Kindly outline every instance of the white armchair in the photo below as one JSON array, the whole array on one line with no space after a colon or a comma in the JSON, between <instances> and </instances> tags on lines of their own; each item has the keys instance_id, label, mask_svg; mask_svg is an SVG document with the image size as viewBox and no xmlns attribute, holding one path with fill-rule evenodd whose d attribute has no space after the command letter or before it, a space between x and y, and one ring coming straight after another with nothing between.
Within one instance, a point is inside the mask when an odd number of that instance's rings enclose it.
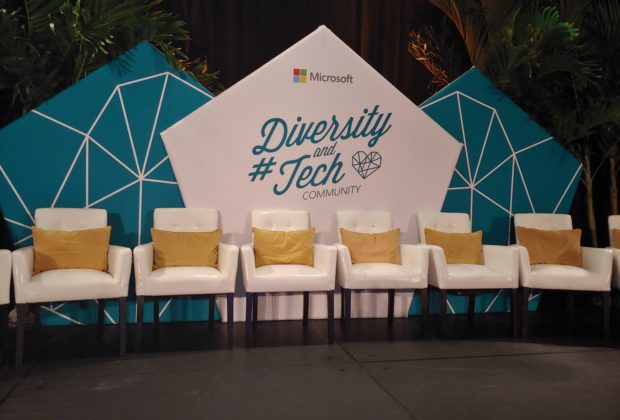
<instances>
[{"instance_id":1,"label":"white armchair","mask_svg":"<svg viewBox=\"0 0 620 420\"><path fill-rule=\"evenodd\" d=\"M303 326L307 325L310 292L327 292L328 339L330 344L334 342L334 297L336 266L336 250L333 246L318 244L314 244L314 266L292 264L284 265L267 265L256 268L253 244L246 244L241 247L241 257L244 285L246 293L246 330L249 339L250 330L257 327L258 313L258 293L293 292L303 292ZM252 226L264 230L288 231L309 229L309 216L307 211L267 211L252 211Z\"/></svg>"},{"instance_id":2,"label":"white armchair","mask_svg":"<svg viewBox=\"0 0 620 420\"><path fill-rule=\"evenodd\" d=\"M0 250L0 365L2 365L5 358L5 351L8 338L8 316L10 300L10 291L11 271L12 263L11 252L7 250Z\"/></svg>"},{"instance_id":3,"label":"white armchair","mask_svg":"<svg viewBox=\"0 0 620 420\"><path fill-rule=\"evenodd\" d=\"M392 322L394 315L394 299L396 290L419 290L421 297L422 328L425 328L426 320L428 313L428 297L427 293L429 256L427 247L423 245L400 244L401 264L381 263L363 263L353 264L351 258L349 249L344 244L337 244L338 254L338 270L337 279L341 288L342 304L342 316L346 332L351 316L351 290L388 290L388 306L387 310L388 322ZM389 211L359 211L355 210L337 212L338 228L361 233L382 233L392 229L392 217Z\"/></svg>"},{"instance_id":4,"label":"white armchair","mask_svg":"<svg viewBox=\"0 0 620 420\"><path fill-rule=\"evenodd\" d=\"M46 271L33 275L34 253L32 245L13 251L13 274L17 314L16 365L22 365L23 358L24 326L29 304L40 304L50 302L92 300L98 300L99 328L103 327L105 299L119 299L120 355L126 354L126 320L127 310L126 306L131 268L131 252L129 248L110 245L108 253L108 273L90 269L59 269ZM35 225L40 228L70 231L103 227L107 226L107 211L100 209L69 209L51 208L49 209L37 209L35 213Z\"/></svg>"},{"instance_id":5,"label":"white armchair","mask_svg":"<svg viewBox=\"0 0 620 420\"><path fill-rule=\"evenodd\" d=\"M153 271L153 243L143 245L137 246L134 250L134 263L137 303L136 347L139 352L141 345L144 305L144 298L148 296L154 298L154 306L153 315L155 324L159 323L159 298L165 296L207 295L209 299L209 329L214 328L215 304L215 294L227 294L227 317L229 338L232 338L235 282L237 271L239 248L234 245L220 243L218 249L218 267L165 267ZM211 209L185 208L160 208L154 210L154 228L164 230L182 232L206 232L215 230L219 227L217 210Z\"/></svg>"},{"instance_id":6,"label":"white armchair","mask_svg":"<svg viewBox=\"0 0 620 420\"><path fill-rule=\"evenodd\" d=\"M519 245L520 277L520 281L522 297L522 335L525 336L527 332L527 318L529 297L531 289L561 290L568 291L568 303L569 315L572 321L574 310L574 291L585 291L602 293L603 328L605 340L609 340L610 291L613 257L613 252L609 249L582 247L582 268L568 265L538 264L531 265L528 252L525 247ZM537 213L539 214L514 214L514 225L529 228L548 230L568 230L572 229L571 215ZM516 239L519 244L519 237L517 233Z\"/></svg>"},{"instance_id":7,"label":"white armchair","mask_svg":"<svg viewBox=\"0 0 620 420\"><path fill-rule=\"evenodd\" d=\"M611 287L616 289L620 289L620 243L618 244L614 243L614 241L612 233L612 229L620 229L620 215L611 215L608 219L609 238L610 248L613 254L613 265L612 274Z\"/></svg>"},{"instance_id":8,"label":"white armchair","mask_svg":"<svg viewBox=\"0 0 620 420\"><path fill-rule=\"evenodd\" d=\"M442 335L446 336L446 314L448 294L454 293L468 296L468 320L472 322L475 309L475 298L478 293L494 291L510 290L511 296L512 335L517 337L518 331L517 299L519 283L518 266L518 252L516 248L511 246L483 245L483 254L484 264L447 264L443 248L435 245L429 245L430 251L429 276L428 281L430 285L438 289L440 293L439 312L441 323ZM425 228L452 233L468 233L472 231L469 214L462 213L422 212L417 214L417 220L420 242L426 244Z\"/></svg>"}]
</instances>

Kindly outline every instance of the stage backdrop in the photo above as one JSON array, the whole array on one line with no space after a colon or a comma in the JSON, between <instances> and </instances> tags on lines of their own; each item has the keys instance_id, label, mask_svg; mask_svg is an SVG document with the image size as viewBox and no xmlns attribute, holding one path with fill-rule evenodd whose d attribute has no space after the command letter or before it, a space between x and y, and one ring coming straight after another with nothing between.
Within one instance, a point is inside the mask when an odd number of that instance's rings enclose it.
<instances>
[{"instance_id":1,"label":"stage backdrop","mask_svg":"<svg viewBox=\"0 0 620 420\"><path fill-rule=\"evenodd\" d=\"M250 212L254 209L308 209L317 232L316 241L329 244L337 241L336 211L355 209L386 209L392 212L394 225L402 230L402 242L418 243L415 215L419 210L440 210L461 148L456 140L401 93L327 28L323 26L161 134L187 207L212 207L220 211L225 242L240 244L251 242ZM260 306L259 318L299 318L301 314L301 296L260 297L267 300ZM353 308L354 316L386 316L386 294L366 293L354 297ZM322 293L311 300L311 317L326 317L326 299ZM400 316L407 316L413 293L399 293L396 309ZM243 319L243 305L236 304L236 318Z\"/></svg>"},{"instance_id":2,"label":"stage backdrop","mask_svg":"<svg viewBox=\"0 0 620 420\"><path fill-rule=\"evenodd\" d=\"M92 207L106 209L112 230L111 243L130 247L150 241L153 211L157 207L182 207L183 203L159 133L210 99L212 95L188 75L174 69L161 53L147 43L142 43L25 115L0 131L0 204L16 245L25 246L31 243L30 229L35 209L43 207ZM96 321L96 304L72 304L59 303L43 306L42 317L45 324L88 323ZM200 299L176 299L161 307L162 320L205 319L208 315L207 302ZM107 305L108 322L116 322L118 311L115 301ZM133 320L135 312L131 301L128 319ZM147 308L145 317L152 320L152 310ZM129 294L134 293L133 282Z\"/></svg>"},{"instance_id":3,"label":"stage backdrop","mask_svg":"<svg viewBox=\"0 0 620 420\"><path fill-rule=\"evenodd\" d=\"M582 168L579 162L518 106L498 89L477 68L472 68L422 104L421 108L464 146L457 163L443 207L444 211L470 213L474 229L484 231L483 238L485 243L506 245L514 241L511 216L516 213L568 213L580 179ZM486 295L477 300L477 311L501 311L507 307L509 297L500 292L496 295ZM458 311L466 305L465 298L450 297L451 308ZM529 304L532 309L536 306L539 293L533 293Z\"/></svg>"}]
</instances>

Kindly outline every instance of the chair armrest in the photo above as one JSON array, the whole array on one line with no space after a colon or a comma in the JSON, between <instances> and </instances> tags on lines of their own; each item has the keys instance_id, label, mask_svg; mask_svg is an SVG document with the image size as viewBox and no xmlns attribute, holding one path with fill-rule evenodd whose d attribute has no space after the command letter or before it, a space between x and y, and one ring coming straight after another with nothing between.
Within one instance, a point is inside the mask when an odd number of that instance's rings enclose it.
<instances>
[{"instance_id":1,"label":"chair armrest","mask_svg":"<svg viewBox=\"0 0 620 420\"><path fill-rule=\"evenodd\" d=\"M404 266L416 269L420 269L423 276L426 280L428 278L429 264L429 250L428 246L419 244L415 245L411 244L400 244L401 264Z\"/></svg>"},{"instance_id":2,"label":"chair armrest","mask_svg":"<svg viewBox=\"0 0 620 420\"><path fill-rule=\"evenodd\" d=\"M429 260L428 279L429 283L440 287L448 278L447 263L444 251L440 246L434 245L427 245L429 252Z\"/></svg>"},{"instance_id":3,"label":"chair armrest","mask_svg":"<svg viewBox=\"0 0 620 420\"><path fill-rule=\"evenodd\" d=\"M346 287L352 270L352 262L350 254L348 247L342 244L337 243L333 245L337 248L337 276L338 282L341 287Z\"/></svg>"},{"instance_id":4,"label":"chair armrest","mask_svg":"<svg viewBox=\"0 0 620 420\"><path fill-rule=\"evenodd\" d=\"M15 296L16 303L27 303L25 300L25 290L32 277L33 270L34 256L33 246L29 246L13 251L13 272Z\"/></svg>"},{"instance_id":5,"label":"chair armrest","mask_svg":"<svg viewBox=\"0 0 620 420\"><path fill-rule=\"evenodd\" d=\"M613 251L610 249L606 249L587 247L582 247L582 262L583 268L590 272L596 273L606 279L606 284L610 284L613 265Z\"/></svg>"},{"instance_id":6,"label":"chair armrest","mask_svg":"<svg viewBox=\"0 0 620 420\"><path fill-rule=\"evenodd\" d=\"M135 247L133 252L134 256L134 260L133 261L134 267L136 294L140 297L143 293L143 288L145 283L152 272L153 262L153 243L145 244Z\"/></svg>"},{"instance_id":7,"label":"chair armrest","mask_svg":"<svg viewBox=\"0 0 620 420\"><path fill-rule=\"evenodd\" d=\"M332 287L335 287L335 281L337 261L337 250L335 246L320 244L314 244L313 250L314 254L314 267L329 275Z\"/></svg>"},{"instance_id":8,"label":"chair armrest","mask_svg":"<svg viewBox=\"0 0 620 420\"><path fill-rule=\"evenodd\" d=\"M483 245L484 265L492 269L497 272L512 275L518 280L519 260L519 253L517 248L513 246L487 245Z\"/></svg>"},{"instance_id":9,"label":"chair armrest","mask_svg":"<svg viewBox=\"0 0 620 420\"><path fill-rule=\"evenodd\" d=\"M243 244L240 249L242 270L244 285L245 289L248 290L248 279L255 277L255 268L256 270L254 252L253 248L253 244Z\"/></svg>"},{"instance_id":10,"label":"chair armrest","mask_svg":"<svg viewBox=\"0 0 620 420\"><path fill-rule=\"evenodd\" d=\"M4 305L10 303L10 285L11 279L12 257L11 252L7 250L0 250L0 305Z\"/></svg>"},{"instance_id":11,"label":"chair armrest","mask_svg":"<svg viewBox=\"0 0 620 420\"><path fill-rule=\"evenodd\" d=\"M239 251L239 247L235 245L220 243L218 249L218 269L225 275L229 278L236 278L236 276L238 265Z\"/></svg>"},{"instance_id":12,"label":"chair armrest","mask_svg":"<svg viewBox=\"0 0 620 420\"><path fill-rule=\"evenodd\" d=\"M132 253L130 248L112 245L110 245L108 253L108 271L117 282L121 283L123 290L128 294L129 283L132 265Z\"/></svg>"},{"instance_id":13,"label":"chair armrest","mask_svg":"<svg viewBox=\"0 0 620 420\"><path fill-rule=\"evenodd\" d=\"M527 276L531 275L531 266L529 257L529 253L525 247L521 245L513 245L513 247L517 248L518 253L519 257L519 271L521 276L525 275Z\"/></svg>"}]
</instances>

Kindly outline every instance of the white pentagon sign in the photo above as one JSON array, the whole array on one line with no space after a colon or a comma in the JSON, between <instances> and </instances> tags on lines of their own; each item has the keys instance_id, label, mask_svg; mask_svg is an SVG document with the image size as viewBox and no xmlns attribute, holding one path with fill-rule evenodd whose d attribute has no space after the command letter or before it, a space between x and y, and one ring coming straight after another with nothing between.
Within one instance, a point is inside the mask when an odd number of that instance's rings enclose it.
<instances>
[{"instance_id":1,"label":"white pentagon sign","mask_svg":"<svg viewBox=\"0 0 620 420\"><path fill-rule=\"evenodd\" d=\"M394 227L401 228L403 243L418 243L415 212L441 209L462 145L422 111L328 29L322 26L251 74L162 133L163 139L186 207L210 207L220 210L224 240L239 245L251 241L250 211L254 209L304 209L309 211L312 225L317 231L316 242L333 243L338 240L335 211L349 209L388 210L392 211ZM406 316L408 308L403 300L401 314Z\"/></svg>"}]
</instances>

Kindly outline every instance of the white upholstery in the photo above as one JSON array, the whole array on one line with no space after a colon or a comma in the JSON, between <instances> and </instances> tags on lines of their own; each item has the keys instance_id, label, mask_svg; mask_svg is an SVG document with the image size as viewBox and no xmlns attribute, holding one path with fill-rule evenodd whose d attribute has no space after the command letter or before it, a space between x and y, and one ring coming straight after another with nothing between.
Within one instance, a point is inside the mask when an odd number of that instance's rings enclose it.
<instances>
[{"instance_id":1,"label":"white upholstery","mask_svg":"<svg viewBox=\"0 0 620 420\"><path fill-rule=\"evenodd\" d=\"M472 231L470 219L468 213L453 213L431 212L421 212L417 214L418 231L420 243L426 243L424 231L427 228L434 230L451 233L469 233Z\"/></svg>"},{"instance_id":2,"label":"white upholstery","mask_svg":"<svg viewBox=\"0 0 620 420\"><path fill-rule=\"evenodd\" d=\"M615 288L620 289L620 249L615 247L620 247L620 244L615 244L613 240L612 229L620 229L620 215L612 215L608 217L609 240L610 244L610 248L613 253L613 259L612 280L611 285Z\"/></svg>"},{"instance_id":3,"label":"white upholstery","mask_svg":"<svg viewBox=\"0 0 620 420\"><path fill-rule=\"evenodd\" d=\"M343 211L337 212L338 234L340 239L340 227L350 231L365 233L379 233L388 231L392 229L392 219L390 211L368 211L355 210L351 211Z\"/></svg>"},{"instance_id":4,"label":"white upholstery","mask_svg":"<svg viewBox=\"0 0 620 420\"><path fill-rule=\"evenodd\" d=\"M45 229L70 231L104 227L107 225L107 211L103 209L62 208L46 208L35 210L35 225L40 228Z\"/></svg>"},{"instance_id":5,"label":"white upholstery","mask_svg":"<svg viewBox=\"0 0 620 420\"><path fill-rule=\"evenodd\" d=\"M245 290L249 293L320 291L334 290L335 286L336 260L336 250L333 246L314 244L314 263L313 267L301 265L269 265L256 268L255 262L253 244L246 244L241 247L241 256L243 279ZM277 211L263 210L252 212L252 226L262 229L284 231L307 229L309 225L309 214L305 211Z\"/></svg>"},{"instance_id":6,"label":"white upholstery","mask_svg":"<svg viewBox=\"0 0 620 420\"><path fill-rule=\"evenodd\" d=\"M570 215L562 214L536 213L527 213L523 214L514 214L514 225L529 228L545 230L568 230L572 229L572 220ZM518 240L518 234L517 237L517 244Z\"/></svg>"},{"instance_id":7,"label":"white upholstery","mask_svg":"<svg viewBox=\"0 0 620 420\"><path fill-rule=\"evenodd\" d=\"M261 210L256 210L252 212L252 226L260 229L269 230L283 231L300 230L309 228L309 216L307 211L283 211Z\"/></svg>"},{"instance_id":8,"label":"white upholstery","mask_svg":"<svg viewBox=\"0 0 620 420\"><path fill-rule=\"evenodd\" d=\"M11 271L12 263L11 252L7 250L0 250L0 305L9 304L10 300L10 289Z\"/></svg>"},{"instance_id":9,"label":"white upholstery","mask_svg":"<svg viewBox=\"0 0 620 420\"><path fill-rule=\"evenodd\" d=\"M352 264L349 249L344 245L338 243L338 282L341 287L348 289L422 289L427 288L428 262L428 247L421 245L401 244L401 264L375 263ZM392 220L391 213L387 211L343 211L337 213L338 228L364 233L381 233L392 229Z\"/></svg>"},{"instance_id":10,"label":"white upholstery","mask_svg":"<svg viewBox=\"0 0 620 420\"><path fill-rule=\"evenodd\" d=\"M188 208L159 208L154 210L154 228L162 230L184 232L201 232L212 231L218 228L218 211L214 209Z\"/></svg>"},{"instance_id":11,"label":"white upholstery","mask_svg":"<svg viewBox=\"0 0 620 420\"><path fill-rule=\"evenodd\" d=\"M46 271L33 276L34 252L32 247L26 247L13 251L13 272L16 303L31 303L115 298L126 297L128 293L129 282L131 267L131 249L123 247L110 246L108 253L108 272L86 269L63 269ZM38 209L35 213L35 226L46 229L69 230L78 230L102 227L107 226L107 211L99 209Z\"/></svg>"},{"instance_id":12,"label":"white upholstery","mask_svg":"<svg viewBox=\"0 0 620 420\"><path fill-rule=\"evenodd\" d=\"M444 252L441 247L432 245L430 249L430 259L428 280L429 284L441 289L454 290L460 290L518 288L519 275L518 252L515 247L492 245L483 245L484 265L472 264L447 264ZM454 233L471 233L471 223L468 213L422 212L417 215L420 243L426 243L424 231L425 228Z\"/></svg>"},{"instance_id":13,"label":"white upholstery","mask_svg":"<svg viewBox=\"0 0 620 420\"><path fill-rule=\"evenodd\" d=\"M520 284L524 287L540 289L586 291L609 291L611 280L613 253L610 249L602 249L586 247L582 247L582 258L583 268L564 265L540 264L530 265L529 255L525 247L518 245L520 266ZM572 229L572 223L570 215L551 214L515 214L514 219L515 226L521 226L539 229L552 230L561 230Z\"/></svg>"},{"instance_id":14,"label":"white upholstery","mask_svg":"<svg viewBox=\"0 0 620 420\"><path fill-rule=\"evenodd\" d=\"M167 267L153 271L153 245L150 243L134 248L134 266L136 285L136 295L141 296L165 296L234 293L239 249L236 245L220 243L218 249L218 269L209 267ZM186 232L212 231L218 228L218 210L210 209L182 208L167 209L155 209L154 216L154 226L159 229Z\"/></svg>"}]
</instances>

